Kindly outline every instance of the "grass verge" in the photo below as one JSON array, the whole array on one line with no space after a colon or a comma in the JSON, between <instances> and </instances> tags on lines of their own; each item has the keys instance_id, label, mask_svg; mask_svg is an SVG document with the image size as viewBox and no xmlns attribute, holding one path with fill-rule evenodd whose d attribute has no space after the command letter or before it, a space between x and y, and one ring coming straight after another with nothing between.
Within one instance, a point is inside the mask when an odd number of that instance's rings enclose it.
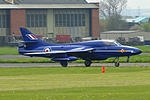
<instances>
[{"instance_id":1,"label":"grass verge","mask_svg":"<svg viewBox=\"0 0 150 100\"><path fill-rule=\"evenodd\" d=\"M122 67L118 68L112 67L106 67L106 73L104 74L101 73L101 68L99 67L92 67L88 68L78 67L72 67L68 68L1 68L0 71L0 100L55 100L102 100L100 99L107 100L148 100L150 94L149 90L150 86L150 79L149 75L150 71L150 67Z\"/></svg>"},{"instance_id":2,"label":"grass verge","mask_svg":"<svg viewBox=\"0 0 150 100\"><path fill-rule=\"evenodd\" d=\"M0 47L0 55L18 55L18 51L17 47Z\"/></svg>"}]
</instances>

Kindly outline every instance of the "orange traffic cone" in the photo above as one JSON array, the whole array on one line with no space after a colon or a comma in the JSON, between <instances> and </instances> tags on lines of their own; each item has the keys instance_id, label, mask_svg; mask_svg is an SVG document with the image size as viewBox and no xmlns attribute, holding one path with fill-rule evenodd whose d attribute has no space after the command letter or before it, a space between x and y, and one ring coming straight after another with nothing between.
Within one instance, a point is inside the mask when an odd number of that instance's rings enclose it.
<instances>
[{"instance_id":1,"label":"orange traffic cone","mask_svg":"<svg viewBox=\"0 0 150 100\"><path fill-rule=\"evenodd\" d=\"M102 66L102 73L105 73L105 68L106 67Z\"/></svg>"}]
</instances>

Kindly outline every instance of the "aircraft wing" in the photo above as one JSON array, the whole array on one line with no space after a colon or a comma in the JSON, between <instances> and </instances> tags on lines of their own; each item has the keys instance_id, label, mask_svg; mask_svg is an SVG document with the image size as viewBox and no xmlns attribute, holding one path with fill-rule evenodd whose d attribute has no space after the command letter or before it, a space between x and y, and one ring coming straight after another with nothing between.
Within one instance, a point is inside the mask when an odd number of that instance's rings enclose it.
<instances>
[{"instance_id":1,"label":"aircraft wing","mask_svg":"<svg viewBox=\"0 0 150 100\"><path fill-rule=\"evenodd\" d=\"M68 53L75 53L86 52L96 50L94 48L90 48L80 47L82 48L77 48L66 51Z\"/></svg>"},{"instance_id":2,"label":"aircraft wing","mask_svg":"<svg viewBox=\"0 0 150 100\"><path fill-rule=\"evenodd\" d=\"M80 47L82 48L77 48L64 51L59 51L61 50L56 51L44 52L35 52L27 53L23 54L28 56L29 55L38 55L51 54L61 54L74 53L88 52L95 50L94 48L90 48Z\"/></svg>"}]
</instances>

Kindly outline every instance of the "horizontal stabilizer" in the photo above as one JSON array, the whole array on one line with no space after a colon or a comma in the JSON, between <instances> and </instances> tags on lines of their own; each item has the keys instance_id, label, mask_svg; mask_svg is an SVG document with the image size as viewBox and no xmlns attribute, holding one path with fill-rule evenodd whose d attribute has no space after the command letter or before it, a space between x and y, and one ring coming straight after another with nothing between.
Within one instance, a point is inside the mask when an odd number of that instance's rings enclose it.
<instances>
[{"instance_id":1,"label":"horizontal stabilizer","mask_svg":"<svg viewBox=\"0 0 150 100\"><path fill-rule=\"evenodd\" d=\"M21 41L23 42L19 42L22 43L37 43L37 41Z\"/></svg>"}]
</instances>

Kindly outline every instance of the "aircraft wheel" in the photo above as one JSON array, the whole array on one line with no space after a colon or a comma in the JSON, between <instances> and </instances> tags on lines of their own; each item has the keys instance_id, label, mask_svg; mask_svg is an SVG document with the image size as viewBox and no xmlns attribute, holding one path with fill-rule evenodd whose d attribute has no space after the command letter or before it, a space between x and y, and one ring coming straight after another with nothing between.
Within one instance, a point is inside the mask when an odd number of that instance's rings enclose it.
<instances>
[{"instance_id":1,"label":"aircraft wheel","mask_svg":"<svg viewBox=\"0 0 150 100\"><path fill-rule=\"evenodd\" d=\"M116 67L119 67L120 65L119 61L118 63L117 61L115 64Z\"/></svg>"},{"instance_id":2,"label":"aircraft wheel","mask_svg":"<svg viewBox=\"0 0 150 100\"><path fill-rule=\"evenodd\" d=\"M62 67L67 67L68 63L67 61L61 61L60 63Z\"/></svg>"},{"instance_id":3,"label":"aircraft wheel","mask_svg":"<svg viewBox=\"0 0 150 100\"><path fill-rule=\"evenodd\" d=\"M86 60L84 63L86 67L89 67L91 64L92 63L91 60Z\"/></svg>"}]
</instances>

